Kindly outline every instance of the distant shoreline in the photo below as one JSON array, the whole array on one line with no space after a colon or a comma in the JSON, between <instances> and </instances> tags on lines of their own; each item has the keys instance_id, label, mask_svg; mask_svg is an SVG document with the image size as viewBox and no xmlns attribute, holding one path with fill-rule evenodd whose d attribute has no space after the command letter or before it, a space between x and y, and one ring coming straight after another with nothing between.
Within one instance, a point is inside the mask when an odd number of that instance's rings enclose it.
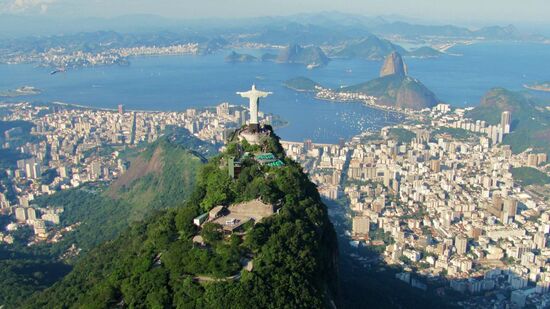
<instances>
[{"instance_id":1,"label":"distant shoreline","mask_svg":"<svg viewBox=\"0 0 550 309\"><path fill-rule=\"evenodd\" d=\"M117 109L116 108L112 108L96 107L84 105L73 103L67 103L58 101L54 101L50 104L65 106L78 108L83 109L95 110L108 111L117 111ZM164 111L146 110L127 110L125 111L132 112L144 112L157 113L162 112ZM166 111L169 112L175 112L173 111Z\"/></svg>"},{"instance_id":2,"label":"distant shoreline","mask_svg":"<svg viewBox=\"0 0 550 309\"><path fill-rule=\"evenodd\" d=\"M399 114L406 116L411 116L410 113L404 110L395 109L382 105L369 103L365 101L359 100L349 100L335 99L319 97L317 95L318 91L314 90L304 89L298 89L291 86L283 82L283 86L291 90L301 93L308 94L312 94L314 98L318 100L323 101L334 103L360 104L367 107L378 110L386 112L391 112Z\"/></svg>"},{"instance_id":3,"label":"distant shoreline","mask_svg":"<svg viewBox=\"0 0 550 309\"><path fill-rule=\"evenodd\" d=\"M523 87L530 90L546 92L550 92L550 87L534 85L530 85L524 84Z\"/></svg>"},{"instance_id":4,"label":"distant shoreline","mask_svg":"<svg viewBox=\"0 0 550 309\"><path fill-rule=\"evenodd\" d=\"M79 104L73 103L69 103L57 101L54 101L49 103L51 104L65 106L83 109L95 110L108 111L113 111L115 112L119 110L116 108L97 107ZM171 113L184 112L188 109L193 109L202 110L216 107L216 105L211 106L199 107L190 107L183 110L155 110L133 109L126 109L125 112L133 112L154 113Z\"/></svg>"},{"instance_id":5,"label":"distant shoreline","mask_svg":"<svg viewBox=\"0 0 550 309\"><path fill-rule=\"evenodd\" d=\"M42 90L39 89L32 86L23 86L16 89L12 89L3 91L0 91L0 97L5 98L14 98L22 96L31 96L38 95L42 93Z\"/></svg>"},{"instance_id":6,"label":"distant shoreline","mask_svg":"<svg viewBox=\"0 0 550 309\"><path fill-rule=\"evenodd\" d=\"M118 109L112 108L93 107L84 105L55 101L49 103L51 104L58 105L90 110L95 110L113 112L118 112ZM180 111L170 110L163 111L157 110L141 110L129 109L125 112L148 113L182 113L187 111L185 110ZM278 124L273 124L273 128L283 128L290 125L289 121L283 119L280 115L272 114L273 116L277 117ZM209 109L215 108L217 106L213 106L199 107L191 107L187 109L189 109L194 109L202 111Z\"/></svg>"},{"instance_id":7,"label":"distant shoreline","mask_svg":"<svg viewBox=\"0 0 550 309\"><path fill-rule=\"evenodd\" d=\"M410 113L404 110L394 109L393 108L382 105L369 103L365 101L357 100L345 100L337 99L323 98L315 96L316 99L335 103L343 103L360 104L366 107L374 109L381 111L394 113L403 115L407 117L411 116Z\"/></svg>"},{"instance_id":8,"label":"distant shoreline","mask_svg":"<svg viewBox=\"0 0 550 309\"><path fill-rule=\"evenodd\" d=\"M317 92L314 90L302 89L294 87L291 86L285 83L283 83L283 86L291 90L301 93L310 93L314 94Z\"/></svg>"}]
</instances>

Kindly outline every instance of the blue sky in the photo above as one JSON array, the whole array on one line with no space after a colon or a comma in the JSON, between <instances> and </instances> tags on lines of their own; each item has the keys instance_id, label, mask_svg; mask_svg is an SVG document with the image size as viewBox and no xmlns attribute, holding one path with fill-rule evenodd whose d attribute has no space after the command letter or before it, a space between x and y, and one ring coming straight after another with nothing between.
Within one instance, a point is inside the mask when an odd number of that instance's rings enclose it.
<instances>
[{"instance_id":1,"label":"blue sky","mask_svg":"<svg viewBox=\"0 0 550 309\"><path fill-rule=\"evenodd\" d=\"M37 0L0 0L0 13L32 15L110 17L133 14L152 14L177 18L216 17L242 17L276 15L286 15L298 13L335 10L345 12L350 12L373 16L382 15L399 15L426 21L445 22L480 23L550 23L550 0L339 0L193 0Z\"/></svg>"}]
</instances>

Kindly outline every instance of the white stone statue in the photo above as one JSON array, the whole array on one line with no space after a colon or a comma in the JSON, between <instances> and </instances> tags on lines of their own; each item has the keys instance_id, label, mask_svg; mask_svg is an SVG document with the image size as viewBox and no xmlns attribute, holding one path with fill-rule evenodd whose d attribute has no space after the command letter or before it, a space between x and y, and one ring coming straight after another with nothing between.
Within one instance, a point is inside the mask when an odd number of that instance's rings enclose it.
<instances>
[{"instance_id":1,"label":"white stone statue","mask_svg":"<svg viewBox=\"0 0 550 309\"><path fill-rule=\"evenodd\" d=\"M249 98L250 119L249 126L254 129L258 129L259 125L258 118L258 112L259 98L264 98L273 93L271 92L266 92L260 91L256 89L255 84L253 84L251 90L244 92L236 92L240 95L245 98Z\"/></svg>"}]
</instances>

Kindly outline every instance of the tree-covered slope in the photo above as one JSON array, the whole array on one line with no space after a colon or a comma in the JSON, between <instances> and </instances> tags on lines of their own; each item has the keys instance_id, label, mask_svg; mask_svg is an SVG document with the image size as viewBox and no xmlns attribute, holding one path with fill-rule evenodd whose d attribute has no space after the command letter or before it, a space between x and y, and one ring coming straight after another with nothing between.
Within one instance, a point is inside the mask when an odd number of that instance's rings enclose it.
<instances>
[{"instance_id":1,"label":"tree-covered slope","mask_svg":"<svg viewBox=\"0 0 550 309\"><path fill-rule=\"evenodd\" d=\"M374 96L379 98L386 97L388 101L390 98L394 98L398 95L396 91L400 86L404 77L396 75L389 75L382 77L378 78L362 83L346 87L339 89L340 92L359 92Z\"/></svg>"},{"instance_id":2,"label":"tree-covered slope","mask_svg":"<svg viewBox=\"0 0 550 309\"><path fill-rule=\"evenodd\" d=\"M145 214L150 211L179 205L188 197L194 185L197 172L204 159L175 144L170 142L166 139L162 139L148 147L145 151L132 160L128 170L110 186L107 195L116 200L120 200L131 206L131 211L125 215L134 221L143 219Z\"/></svg>"},{"instance_id":3,"label":"tree-covered slope","mask_svg":"<svg viewBox=\"0 0 550 309\"><path fill-rule=\"evenodd\" d=\"M500 88L494 88L487 92L481 101L479 106L467 113L467 116L476 120L484 120L490 124L499 124L502 111L510 111L512 120L511 127L512 132L505 136L503 143L511 145L513 152L520 152L530 148L546 152L550 154L550 110L548 109L549 103L525 92L515 92Z\"/></svg>"},{"instance_id":4,"label":"tree-covered slope","mask_svg":"<svg viewBox=\"0 0 550 309\"><path fill-rule=\"evenodd\" d=\"M234 142L228 145L227 150L202 167L194 191L184 206L162 211L152 218L133 225L117 239L101 245L81 260L65 279L31 299L24 307L37 308L104 308L108 307L159 308L177 307L196 308L307 308L330 307L335 298L337 245L334 230L316 188L308 179L299 165L285 156L276 137L267 137L262 142L262 147ZM280 207L277 213L245 228L244 234L222 235L215 224L206 223L200 232L193 223L193 218L217 205L228 205L257 198ZM229 177L226 163L229 158L239 155L239 146L249 153L272 152L285 164L278 167L260 164L250 156L243 158L241 170L236 179ZM199 234L206 242L205 247L192 244L192 237ZM252 260L253 268L250 272L241 266L244 259Z\"/></svg>"},{"instance_id":5,"label":"tree-covered slope","mask_svg":"<svg viewBox=\"0 0 550 309\"><path fill-rule=\"evenodd\" d=\"M0 259L0 282L3 282L0 286L0 303L5 305L5 308L16 307L16 304L26 300L34 291L45 289L66 274L71 268L60 262L51 261L47 260L19 258L11 256L7 258L3 256L4 252L0 251L0 255L3 259Z\"/></svg>"},{"instance_id":6,"label":"tree-covered slope","mask_svg":"<svg viewBox=\"0 0 550 309\"><path fill-rule=\"evenodd\" d=\"M159 209L181 206L190 196L193 190L197 174L203 160L200 156L184 148L177 142L165 138L150 145L134 159L128 171L135 176L130 183L123 185L119 180L109 187L98 184L87 185L79 188L63 191L50 196L40 197L34 202L43 207L63 207L64 210L60 217L62 227L72 226L72 232L66 232L60 242L36 244L30 247L26 246L26 237L32 233L29 228L18 231L15 245L0 245L0 303L8 308L14 308L34 292L42 290L63 277L70 269L73 262L85 257L90 250L100 244L118 237L131 223L144 218ZM60 257L73 245L80 250L79 256L67 256L60 261ZM146 165L159 168L137 176L135 171Z\"/></svg>"},{"instance_id":7,"label":"tree-covered slope","mask_svg":"<svg viewBox=\"0 0 550 309\"><path fill-rule=\"evenodd\" d=\"M142 219L152 212L164 208L180 206L190 195L194 188L195 180L203 159L184 148L165 139L161 140L150 145L133 160L128 170L123 176L107 187L87 186L82 188L64 191L37 201L44 206L63 207L64 211L61 216L61 222L63 226L80 223L74 232L67 233L59 245L51 248L50 253L54 255L60 255L61 251L72 243L86 252L104 241L115 238L131 223ZM142 169L144 165L153 168L142 174L134 172ZM124 183L129 173L135 176L130 183Z\"/></svg>"},{"instance_id":8,"label":"tree-covered slope","mask_svg":"<svg viewBox=\"0 0 550 309\"><path fill-rule=\"evenodd\" d=\"M512 168L511 172L515 180L522 184L527 186L532 185L543 185L550 184L550 177L546 174L534 168L530 167L519 167L517 168Z\"/></svg>"},{"instance_id":9,"label":"tree-covered slope","mask_svg":"<svg viewBox=\"0 0 550 309\"><path fill-rule=\"evenodd\" d=\"M313 92L317 91L318 87L321 87L321 85L308 78L304 77L297 77L288 80L284 82L284 86L297 91L308 92Z\"/></svg>"}]
</instances>

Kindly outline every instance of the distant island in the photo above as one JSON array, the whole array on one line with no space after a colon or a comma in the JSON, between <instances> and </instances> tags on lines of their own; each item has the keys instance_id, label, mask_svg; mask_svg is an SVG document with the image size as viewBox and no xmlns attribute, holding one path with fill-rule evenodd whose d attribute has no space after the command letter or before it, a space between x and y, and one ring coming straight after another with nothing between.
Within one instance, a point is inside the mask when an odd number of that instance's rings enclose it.
<instances>
[{"instance_id":1,"label":"distant island","mask_svg":"<svg viewBox=\"0 0 550 309\"><path fill-rule=\"evenodd\" d=\"M258 61L258 58L249 54L243 54L232 51L232 52L224 58L225 62L235 63L239 63L250 62Z\"/></svg>"},{"instance_id":2,"label":"distant island","mask_svg":"<svg viewBox=\"0 0 550 309\"><path fill-rule=\"evenodd\" d=\"M39 95L42 91L39 89L32 86L23 86L13 90L1 91L0 92L0 97L12 97Z\"/></svg>"},{"instance_id":3,"label":"distant island","mask_svg":"<svg viewBox=\"0 0 550 309\"><path fill-rule=\"evenodd\" d=\"M301 64L306 65L308 69L311 69L323 66L325 66L330 60L326 55L320 47L314 46L310 46L304 47L295 44L291 44L282 50L278 55L269 54L264 54L262 57L262 61L273 61L277 63L290 63Z\"/></svg>"},{"instance_id":4,"label":"distant island","mask_svg":"<svg viewBox=\"0 0 550 309\"><path fill-rule=\"evenodd\" d=\"M308 78L302 77L298 77L286 81L282 84L286 87L293 90L301 92L315 92L322 88L323 87L319 84Z\"/></svg>"},{"instance_id":5,"label":"distant island","mask_svg":"<svg viewBox=\"0 0 550 309\"><path fill-rule=\"evenodd\" d=\"M408 52L405 55L412 58L435 58L445 54L441 51L428 46L424 46L419 48L418 48Z\"/></svg>"},{"instance_id":6,"label":"distant island","mask_svg":"<svg viewBox=\"0 0 550 309\"><path fill-rule=\"evenodd\" d=\"M542 91L546 92L550 92L550 81L545 81L547 82L543 82L535 83L530 85L524 84L523 87L531 90Z\"/></svg>"}]
</instances>

